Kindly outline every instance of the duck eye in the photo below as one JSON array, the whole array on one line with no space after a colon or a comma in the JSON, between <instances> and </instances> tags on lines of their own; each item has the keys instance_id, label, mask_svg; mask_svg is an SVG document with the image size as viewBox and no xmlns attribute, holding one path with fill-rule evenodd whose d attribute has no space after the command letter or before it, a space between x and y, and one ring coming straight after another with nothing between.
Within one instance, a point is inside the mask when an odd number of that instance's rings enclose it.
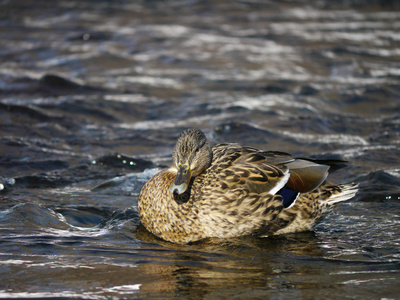
<instances>
[{"instance_id":1,"label":"duck eye","mask_svg":"<svg viewBox=\"0 0 400 300\"><path fill-rule=\"evenodd\" d=\"M199 148L198 146L195 151L197 153L198 153L200 149Z\"/></svg>"}]
</instances>

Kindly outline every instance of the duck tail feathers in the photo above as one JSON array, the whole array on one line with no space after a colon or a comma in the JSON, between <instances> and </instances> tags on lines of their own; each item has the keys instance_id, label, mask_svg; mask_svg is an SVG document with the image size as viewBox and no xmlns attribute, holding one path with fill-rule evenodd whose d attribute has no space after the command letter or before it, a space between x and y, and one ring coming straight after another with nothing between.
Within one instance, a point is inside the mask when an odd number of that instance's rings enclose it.
<instances>
[{"instance_id":1,"label":"duck tail feathers","mask_svg":"<svg viewBox=\"0 0 400 300\"><path fill-rule=\"evenodd\" d=\"M329 205L333 205L337 203L349 200L353 198L357 193L359 189L358 188L358 184L354 183L347 183L349 184L344 184L337 186L337 190L335 192L331 191L331 195L328 198L324 199L327 203Z\"/></svg>"}]
</instances>

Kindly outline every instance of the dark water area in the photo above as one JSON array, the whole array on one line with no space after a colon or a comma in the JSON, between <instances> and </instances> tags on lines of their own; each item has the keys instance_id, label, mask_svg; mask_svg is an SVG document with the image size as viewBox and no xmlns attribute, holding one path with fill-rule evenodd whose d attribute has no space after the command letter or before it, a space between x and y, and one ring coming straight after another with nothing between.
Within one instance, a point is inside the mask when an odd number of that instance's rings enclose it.
<instances>
[{"instance_id":1,"label":"dark water area","mask_svg":"<svg viewBox=\"0 0 400 300\"><path fill-rule=\"evenodd\" d=\"M74 298L97 299L113 298L164 299L294 299L400 299L400 5L398 1L190 1L29 1L0 1L0 298ZM331 179L336 182L359 182L361 190L355 198L339 205L311 232L266 238L245 238L219 243L208 242L182 246L160 241L141 227L136 208L139 190L151 176L171 163L171 154L177 134L188 127L201 128L213 143L232 142L314 158L341 158L349 161L349 166Z\"/></svg>"}]
</instances>

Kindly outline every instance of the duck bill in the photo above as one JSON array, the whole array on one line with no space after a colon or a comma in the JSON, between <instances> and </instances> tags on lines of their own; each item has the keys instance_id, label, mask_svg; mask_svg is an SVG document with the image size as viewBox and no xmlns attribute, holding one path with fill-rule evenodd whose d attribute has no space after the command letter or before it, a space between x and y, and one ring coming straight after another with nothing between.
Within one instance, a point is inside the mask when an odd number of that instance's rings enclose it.
<instances>
[{"instance_id":1,"label":"duck bill","mask_svg":"<svg viewBox=\"0 0 400 300\"><path fill-rule=\"evenodd\" d=\"M181 163L178 167L178 171L173 184L172 185L170 191L174 194L178 194L178 195L182 194L187 190L192 176L192 172L188 163L187 161L187 163L183 165Z\"/></svg>"}]
</instances>

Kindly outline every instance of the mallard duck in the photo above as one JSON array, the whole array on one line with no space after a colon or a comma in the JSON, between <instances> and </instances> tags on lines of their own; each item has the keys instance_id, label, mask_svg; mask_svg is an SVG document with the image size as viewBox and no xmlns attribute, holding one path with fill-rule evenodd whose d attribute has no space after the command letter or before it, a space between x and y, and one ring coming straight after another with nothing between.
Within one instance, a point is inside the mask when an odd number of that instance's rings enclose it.
<instances>
[{"instance_id":1,"label":"mallard duck","mask_svg":"<svg viewBox=\"0 0 400 300\"><path fill-rule=\"evenodd\" d=\"M252 235L263 237L273 235L312 230L314 226L335 204L352 198L357 193L357 184L332 185L325 181L330 171L340 167L343 161L326 161L295 158L286 153L273 151L262 151L252 147L244 147L237 144L219 144L212 147L203 132L197 129L190 129L182 132L179 136L172 155L173 161L172 167L161 171L155 175L145 184L140 193L138 203L138 209L141 222L147 230L160 238L173 243L184 244L208 238L229 238Z\"/></svg>"}]
</instances>

